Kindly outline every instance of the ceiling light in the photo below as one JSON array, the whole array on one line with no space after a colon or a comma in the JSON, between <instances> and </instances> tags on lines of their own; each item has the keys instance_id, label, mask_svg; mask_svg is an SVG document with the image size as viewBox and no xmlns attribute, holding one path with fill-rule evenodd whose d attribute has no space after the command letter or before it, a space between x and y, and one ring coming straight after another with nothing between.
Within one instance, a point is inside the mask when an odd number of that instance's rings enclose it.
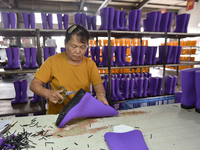
<instances>
[{"instance_id":1,"label":"ceiling light","mask_svg":"<svg viewBox=\"0 0 200 150\"><path fill-rule=\"evenodd\" d=\"M84 7L83 10L86 11L87 11L87 7Z\"/></svg>"}]
</instances>

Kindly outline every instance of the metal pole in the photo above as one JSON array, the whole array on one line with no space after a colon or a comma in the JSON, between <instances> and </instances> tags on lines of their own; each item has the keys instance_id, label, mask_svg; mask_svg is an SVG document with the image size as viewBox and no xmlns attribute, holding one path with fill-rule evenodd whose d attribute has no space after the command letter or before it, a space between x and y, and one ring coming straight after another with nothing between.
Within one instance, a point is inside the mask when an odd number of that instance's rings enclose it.
<instances>
[{"instance_id":1,"label":"metal pole","mask_svg":"<svg viewBox=\"0 0 200 150\"><path fill-rule=\"evenodd\" d=\"M111 32L112 31L108 30L108 101L110 105L111 103L111 97L112 99L111 94Z\"/></svg>"},{"instance_id":2,"label":"metal pole","mask_svg":"<svg viewBox=\"0 0 200 150\"><path fill-rule=\"evenodd\" d=\"M166 67L165 69L166 65L166 55L167 41L167 32L165 32L165 43L164 50L164 54L163 58L164 56L163 61L164 61L163 64L163 77L162 90L162 95L166 94L165 93L165 71Z\"/></svg>"}]
</instances>

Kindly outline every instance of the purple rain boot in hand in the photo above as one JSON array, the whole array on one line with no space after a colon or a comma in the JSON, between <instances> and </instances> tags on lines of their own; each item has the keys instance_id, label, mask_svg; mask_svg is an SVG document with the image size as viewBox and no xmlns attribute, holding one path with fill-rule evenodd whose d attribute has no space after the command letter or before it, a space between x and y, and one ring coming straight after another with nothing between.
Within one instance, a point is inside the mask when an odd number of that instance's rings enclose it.
<instances>
[{"instance_id":1,"label":"purple rain boot in hand","mask_svg":"<svg viewBox=\"0 0 200 150\"><path fill-rule=\"evenodd\" d=\"M126 99L130 98L129 97L129 93L130 79L128 78L122 78L122 86L123 84L122 88L123 86L122 92L123 90L123 97Z\"/></svg>"},{"instance_id":2,"label":"purple rain boot in hand","mask_svg":"<svg viewBox=\"0 0 200 150\"><path fill-rule=\"evenodd\" d=\"M115 80L115 93L118 98L118 100L124 100L125 98L121 95L120 86L120 80L121 79L117 78Z\"/></svg>"},{"instance_id":3,"label":"purple rain boot in hand","mask_svg":"<svg viewBox=\"0 0 200 150\"><path fill-rule=\"evenodd\" d=\"M31 29L35 29L35 14L33 13L31 13L29 14L30 20Z\"/></svg>"},{"instance_id":4,"label":"purple rain boot in hand","mask_svg":"<svg viewBox=\"0 0 200 150\"><path fill-rule=\"evenodd\" d=\"M148 85L149 83L148 94L150 96L156 96L157 92L158 85L159 79L158 77L151 77L150 76L149 81Z\"/></svg>"},{"instance_id":5,"label":"purple rain boot in hand","mask_svg":"<svg viewBox=\"0 0 200 150\"><path fill-rule=\"evenodd\" d=\"M178 51L176 57L176 63L179 64L180 64L180 57L182 49L182 46L178 46Z\"/></svg>"},{"instance_id":6,"label":"purple rain boot in hand","mask_svg":"<svg viewBox=\"0 0 200 150\"><path fill-rule=\"evenodd\" d=\"M148 46L145 51L145 57L144 64L147 65L151 65L152 63L153 54L154 50L153 47L150 47Z\"/></svg>"},{"instance_id":7,"label":"purple rain boot in hand","mask_svg":"<svg viewBox=\"0 0 200 150\"><path fill-rule=\"evenodd\" d=\"M41 13L42 21L43 29L47 29L47 14L45 13Z\"/></svg>"},{"instance_id":8,"label":"purple rain boot in hand","mask_svg":"<svg viewBox=\"0 0 200 150\"><path fill-rule=\"evenodd\" d=\"M128 21L129 19L128 23L128 27L129 31L135 31L136 30L135 27L136 29L137 16L138 10L136 9L129 11L128 16Z\"/></svg>"},{"instance_id":9,"label":"purple rain boot in hand","mask_svg":"<svg viewBox=\"0 0 200 150\"><path fill-rule=\"evenodd\" d=\"M95 51L96 47L90 47L90 51L91 57L94 62L96 62L95 58L96 54Z\"/></svg>"},{"instance_id":10,"label":"purple rain boot in hand","mask_svg":"<svg viewBox=\"0 0 200 150\"><path fill-rule=\"evenodd\" d=\"M114 101L118 101L119 99L116 94L115 91L116 90L115 86L116 88L115 83L115 79L113 78L111 78L111 96L112 96L111 100Z\"/></svg>"},{"instance_id":11,"label":"purple rain boot in hand","mask_svg":"<svg viewBox=\"0 0 200 150\"><path fill-rule=\"evenodd\" d=\"M148 85L148 79L149 78L145 77L144 76L143 87L142 97L147 97L147 93Z\"/></svg>"},{"instance_id":12,"label":"purple rain boot in hand","mask_svg":"<svg viewBox=\"0 0 200 150\"><path fill-rule=\"evenodd\" d=\"M29 14L26 12L22 12L23 19L24 23L24 27L27 29L29 29L29 22L30 24L29 18Z\"/></svg>"},{"instance_id":13,"label":"purple rain boot in hand","mask_svg":"<svg viewBox=\"0 0 200 150\"><path fill-rule=\"evenodd\" d=\"M171 94L172 94L172 90L174 79L172 76L166 76L165 79L165 94L168 94L166 95Z\"/></svg>"},{"instance_id":14,"label":"purple rain boot in hand","mask_svg":"<svg viewBox=\"0 0 200 150\"><path fill-rule=\"evenodd\" d=\"M185 26L187 22L187 14L178 14L180 15L176 15L175 19L176 17L176 27L174 31L175 32L184 33L185 31L186 26Z\"/></svg>"},{"instance_id":15,"label":"purple rain boot in hand","mask_svg":"<svg viewBox=\"0 0 200 150\"><path fill-rule=\"evenodd\" d=\"M87 20L87 26L88 30L91 30L91 20L92 22L91 16L87 15L89 16L86 16Z\"/></svg>"},{"instance_id":16,"label":"purple rain boot in hand","mask_svg":"<svg viewBox=\"0 0 200 150\"><path fill-rule=\"evenodd\" d=\"M81 16L81 24L84 28L86 25L86 13L82 13Z\"/></svg>"},{"instance_id":17,"label":"purple rain boot in hand","mask_svg":"<svg viewBox=\"0 0 200 150\"><path fill-rule=\"evenodd\" d=\"M129 97L130 99L134 99L134 91L135 79L133 78L130 79L129 92Z\"/></svg>"},{"instance_id":18,"label":"purple rain boot in hand","mask_svg":"<svg viewBox=\"0 0 200 150\"><path fill-rule=\"evenodd\" d=\"M200 70L196 71L195 72L195 80L196 94L196 102L195 111L199 113L200 113L200 83L199 85L200 81Z\"/></svg>"},{"instance_id":19,"label":"purple rain boot in hand","mask_svg":"<svg viewBox=\"0 0 200 150\"><path fill-rule=\"evenodd\" d=\"M171 30L171 26L173 21L174 15L174 13L172 12L169 13L169 18L167 26L167 32L170 32Z\"/></svg>"},{"instance_id":20,"label":"purple rain boot in hand","mask_svg":"<svg viewBox=\"0 0 200 150\"><path fill-rule=\"evenodd\" d=\"M131 49L132 63L130 64L135 65L139 65L140 51L140 46L135 46L131 47Z\"/></svg>"},{"instance_id":21,"label":"purple rain boot in hand","mask_svg":"<svg viewBox=\"0 0 200 150\"><path fill-rule=\"evenodd\" d=\"M139 130L132 130L132 131L120 133L110 132L105 133L104 137L107 144L110 150L148 150L148 148L146 144L141 131Z\"/></svg>"},{"instance_id":22,"label":"purple rain boot in hand","mask_svg":"<svg viewBox=\"0 0 200 150\"><path fill-rule=\"evenodd\" d=\"M107 7L103 8L100 10L101 21L101 25L99 29L100 30L108 30L108 26L109 12L109 8Z\"/></svg>"},{"instance_id":23,"label":"purple rain boot in hand","mask_svg":"<svg viewBox=\"0 0 200 150\"><path fill-rule=\"evenodd\" d=\"M99 66L101 62L100 59L100 47L96 47L95 49L96 59L96 65Z\"/></svg>"},{"instance_id":24,"label":"purple rain boot in hand","mask_svg":"<svg viewBox=\"0 0 200 150\"><path fill-rule=\"evenodd\" d=\"M21 81L20 82L21 94L21 98L19 103L27 103L28 101L27 88L27 80L23 80Z\"/></svg>"},{"instance_id":25,"label":"purple rain boot in hand","mask_svg":"<svg viewBox=\"0 0 200 150\"><path fill-rule=\"evenodd\" d=\"M67 122L71 120L76 118L89 117L100 117L113 116L118 115L118 113L115 109L110 106L106 105L92 96L91 94L87 92L82 89L81 88L66 106L65 106L59 115L56 121L56 125L61 128L62 127L64 127Z\"/></svg>"},{"instance_id":26,"label":"purple rain boot in hand","mask_svg":"<svg viewBox=\"0 0 200 150\"><path fill-rule=\"evenodd\" d=\"M181 70L181 84L182 94L181 103L181 107L185 109L190 109L195 107L196 103L197 96L196 96L195 77L195 71L199 70L199 68L191 68L189 69L185 69Z\"/></svg>"},{"instance_id":27,"label":"purple rain boot in hand","mask_svg":"<svg viewBox=\"0 0 200 150\"><path fill-rule=\"evenodd\" d=\"M109 7L109 11L108 24L108 30L113 30L114 28L113 29L113 24L115 12L115 8L113 7Z\"/></svg>"},{"instance_id":28,"label":"purple rain boot in hand","mask_svg":"<svg viewBox=\"0 0 200 150\"><path fill-rule=\"evenodd\" d=\"M43 47L44 58L44 62L50 55L49 52L49 48L47 47Z\"/></svg>"},{"instance_id":29,"label":"purple rain boot in hand","mask_svg":"<svg viewBox=\"0 0 200 150\"><path fill-rule=\"evenodd\" d=\"M9 28L10 24L9 13L7 12L2 12L2 17L4 25L4 28Z\"/></svg>"},{"instance_id":30,"label":"purple rain boot in hand","mask_svg":"<svg viewBox=\"0 0 200 150\"><path fill-rule=\"evenodd\" d=\"M56 54L55 51L55 47L49 47L49 52L51 57L52 56Z\"/></svg>"},{"instance_id":31,"label":"purple rain boot in hand","mask_svg":"<svg viewBox=\"0 0 200 150\"><path fill-rule=\"evenodd\" d=\"M31 51L30 53L30 48L24 48L24 52L26 60L26 62L23 66L23 69L27 69L30 68L31 53L30 55Z\"/></svg>"},{"instance_id":32,"label":"purple rain boot in hand","mask_svg":"<svg viewBox=\"0 0 200 150\"><path fill-rule=\"evenodd\" d=\"M144 28L145 30L143 31L147 31L154 32L156 27L157 17L158 12L149 12L151 13L147 13L146 16L146 20L144 22Z\"/></svg>"},{"instance_id":33,"label":"purple rain boot in hand","mask_svg":"<svg viewBox=\"0 0 200 150\"><path fill-rule=\"evenodd\" d=\"M32 47L31 49L30 47L31 58L32 56L32 61L30 65L30 67L34 69L38 68L37 59L37 48Z\"/></svg>"},{"instance_id":34,"label":"purple rain boot in hand","mask_svg":"<svg viewBox=\"0 0 200 150\"><path fill-rule=\"evenodd\" d=\"M96 16L92 16L91 21L92 25L92 29L95 30L97 30L96 25Z\"/></svg>"},{"instance_id":35,"label":"purple rain boot in hand","mask_svg":"<svg viewBox=\"0 0 200 150\"><path fill-rule=\"evenodd\" d=\"M142 10L137 10L137 18L135 27L135 31L140 31L140 23L142 15Z\"/></svg>"},{"instance_id":36,"label":"purple rain boot in hand","mask_svg":"<svg viewBox=\"0 0 200 150\"><path fill-rule=\"evenodd\" d=\"M9 13L10 24L12 29L16 29L17 23L17 18L16 13L12 12Z\"/></svg>"},{"instance_id":37,"label":"purple rain boot in hand","mask_svg":"<svg viewBox=\"0 0 200 150\"><path fill-rule=\"evenodd\" d=\"M175 64L176 63L176 59L178 50L178 47L176 46L172 46L171 55L170 53L169 62L171 64Z\"/></svg>"},{"instance_id":38,"label":"purple rain boot in hand","mask_svg":"<svg viewBox=\"0 0 200 150\"><path fill-rule=\"evenodd\" d=\"M21 68L20 59L19 61L20 57L20 49L16 47L12 47L13 57L13 62L12 69L20 69Z\"/></svg>"},{"instance_id":39,"label":"purple rain boot in hand","mask_svg":"<svg viewBox=\"0 0 200 150\"><path fill-rule=\"evenodd\" d=\"M48 23L49 29L53 29L53 15L52 14L48 14L47 20L48 18Z\"/></svg>"},{"instance_id":40,"label":"purple rain boot in hand","mask_svg":"<svg viewBox=\"0 0 200 150\"><path fill-rule=\"evenodd\" d=\"M171 94L175 94L176 87L177 81L177 76L173 76L174 80L173 78L172 92Z\"/></svg>"},{"instance_id":41,"label":"purple rain boot in hand","mask_svg":"<svg viewBox=\"0 0 200 150\"><path fill-rule=\"evenodd\" d=\"M64 14L63 17L63 19L64 29L68 29L68 26L69 18L68 14Z\"/></svg>"},{"instance_id":42,"label":"purple rain boot in hand","mask_svg":"<svg viewBox=\"0 0 200 150\"><path fill-rule=\"evenodd\" d=\"M157 13L157 18L156 22L155 31L158 32L160 31L160 26L162 14L159 10Z\"/></svg>"},{"instance_id":43,"label":"purple rain boot in hand","mask_svg":"<svg viewBox=\"0 0 200 150\"><path fill-rule=\"evenodd\" d=\"M189 25L190 14L187 14L185 26L185 28L184 32L187 33L188 23Z\"/></svg>"},{"instance_id":44,"label":"purple rain boot in hand","mask_svg":"<svg viewBox=\"0 0 200 150\"><path fill-rule=\"evenodd\" d=\"M166 64L169 64L170 63L170 59L172 48L172 46L167 46L166 49L167 47L166 56Z\"/></svg>"},{"instance_id":45,"label":"purple rain boot in hand","mask_svg":"<svg viewBox=\"0 0 200 150\"><path fill-rule=\"evenodd\" d=\"M140 46L140 52L139 61L139 65L144 65L144 60L145 52L147 47L145 46Z\"/></svg>"},{"instance_id":46,"label":"purple rain boot in hand","mask_svg":"<svg viewBox=\"0 0 200 150\"><path fill-rule=\"evenodd\" d=\"M62 14L57 14L58 27L58 29L62 30Z\"/></svg>"},{"instance_id":47,"label":"purple rain boot in hand","mask_svg":"<svg viewBox=\"0 0 200 150\"><path fill-rule=\"evenodd\" d=\"M12 48L6 48L6 53L8 61L7 65L4 67L4 70L12 69L13 61L13 57Z\"/></svg>"},{"instance_id":48,"label":"purple rain boot in hand","mask_svg":"<svg viewBox=\"0 0 200 150\"><path fill-rule=\"evenodd\" d=\"M160 32L167 32L168 24L169 16L169 12L165 12L167 13L163 13L161 17L160 28Z\"/></svg>"},{"instance_id":49,"label":"purple rain boot in hand","mask_svg":"<svg viewBox=\"0 0 200 150\"><path fill-rule=\"evenodd\" d=\"M115 10L114 17L114 21L113 26L114 30L120 30L121 28L119 22L120 24L120 10L116 9L118 10Z\"/></svg>"},{"instance_id":50,"label":"purple rain boot in hand","mask_svg":"<svg viewBox=\"0 0 200 150\"><path fill-rule=\"evenodd\" d=\"M121 46L115 46L115 65L118 66L125 66L124 62L123 64L121 57L122 59L121 54Z\"/></svg>"},{"instance_id":51,"label":"purple rain boot in hand","mask_svg":"<svg viewBox=\"0 0 200 150\"><path fill-rule=\"evenodd\" d=\"M142 97L143 91L143 85L144 79L142 78L136 78L135 81L135 96L138 97Z\"/></svg>"},{"instance_id":52,"label":"purple rain boot in hand","mask_svg":"<svg viewBox=\"0 0 200 150\"><path fill-rule=\"evenodd\" d=\"M163 95L162 94L162 83L163 79L159 77L158 76L159 79L158 80L157 93L156 95L159 96Z\"/></svg>"},{"instance_id":53,"label":"purple rain boot in hand","mask_svg":"<svg viewBox=\"0 0 200 150\"><path fill-rule=\"evenodd\" d=\"M16 96L15 97L11 102L11 104L15 104L20 102L21 96L21 91L20 82L18 79L17 81L13 82Z\"/></svg>"},{"instance_id":54,"label":"purple rain boot in hand","mask_svg":"<svg viewBox=\"0 0 200 150\"><path fill-rule=\"evenodd\" d=\"M33 98L29 101L32 103L37 103L39 100L39 96L38 95L34 93Z\"/></svg>"},{"instance_id":55,"label":"purple rain boot in hand","mask_svg":"<svg viewBox=\"0 0 200 150\"><path fill-rule=\"evenodd\" d=\"M127 46L121 46L121 59L123 64L124 62L125 66L130 66L132 64L129 62L127 62L126 57Z\"/></svg>"}]
</instances>

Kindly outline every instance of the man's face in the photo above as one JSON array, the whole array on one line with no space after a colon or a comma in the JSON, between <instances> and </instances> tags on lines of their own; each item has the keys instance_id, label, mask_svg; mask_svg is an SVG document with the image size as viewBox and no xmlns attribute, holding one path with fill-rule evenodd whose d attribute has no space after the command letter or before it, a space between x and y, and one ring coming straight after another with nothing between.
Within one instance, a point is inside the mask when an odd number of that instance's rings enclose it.
<instances>
[{"instance_id":1,"label":"man's face","mask_svg":"<svg viewBox=\"0 0 200 150\"><path fill-rule=\"evenodd\" d=\"M78 37L75 33L73 36L72 34L70 41L69 40L66 44L66 51L67 55L71 60L76 61L81 61L83 57L86 52L87 48L87 42L84 43L80 42L80 37Z\"/></svg>"}]
</instances>

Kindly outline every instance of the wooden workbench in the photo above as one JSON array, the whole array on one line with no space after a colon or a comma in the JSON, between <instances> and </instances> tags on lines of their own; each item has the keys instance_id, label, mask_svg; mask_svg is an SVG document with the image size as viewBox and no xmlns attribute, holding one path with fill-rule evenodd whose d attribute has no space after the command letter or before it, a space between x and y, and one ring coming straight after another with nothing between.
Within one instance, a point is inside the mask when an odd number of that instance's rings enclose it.
<instances>
[{"instance_id":1,"label":"wooden workbench","mask_svg":"<svg viewBox=\"0 0 200 150\"><path fill-rule=\"evenodd\" d=\"M43 129L45 130L49 130L47 134L53 134L53 136L48 137L47 140L41 138L41 136L35 137L30 139L37 143L36 148L38 150L62 150L68 147L68 150L98 150L102 149L109 150L104 139L104 134L107 132L112 132L114 126L122 124L138 129L142 131L145 141L147 145L150 150L200 150L200 114L196 113L193 109L188 111L180 108L180 104L170 104L166 105L145 107L129 110L120 111L119 115L115 117L95 118L90 118L76 121L69 123L66 127L61 129L56 127L55 122L58 115L53 115L37 116L36 119L39 123L38 124L39 127L24 127L26 131L34 133ZM18 123L13 127L10 130L11 133L15 131L19 132L23 130L23 128L21 125L29 124L35 116L28 116L30 117L8 118L3 119L9 119L18 120ZM45 142L55 142L53 143L49 143L45 145Z\"/></svg>"}]
</instances>

